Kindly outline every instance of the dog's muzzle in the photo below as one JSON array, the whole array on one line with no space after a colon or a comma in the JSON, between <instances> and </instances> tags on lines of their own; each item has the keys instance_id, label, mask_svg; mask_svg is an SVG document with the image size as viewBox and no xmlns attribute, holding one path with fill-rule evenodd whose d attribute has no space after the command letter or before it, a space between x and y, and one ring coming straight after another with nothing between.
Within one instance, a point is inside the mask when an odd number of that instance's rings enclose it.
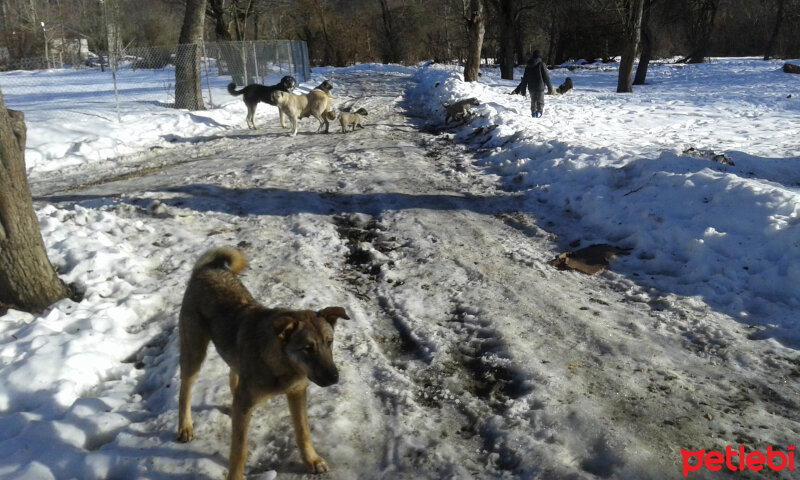
<instances>
[{"instance_id":1,"label":"dog's muzzle","mask_svg":"<svg viewBox=\"0 0 800 480\"><path fill-rule=\"evenodd\" d=\"M332 371L324 372L320 375L314 375L314 378L308 377L311 381L321 387L327 387L338 383L339 377L338 369Z\"/></svg>"}]
</instances>

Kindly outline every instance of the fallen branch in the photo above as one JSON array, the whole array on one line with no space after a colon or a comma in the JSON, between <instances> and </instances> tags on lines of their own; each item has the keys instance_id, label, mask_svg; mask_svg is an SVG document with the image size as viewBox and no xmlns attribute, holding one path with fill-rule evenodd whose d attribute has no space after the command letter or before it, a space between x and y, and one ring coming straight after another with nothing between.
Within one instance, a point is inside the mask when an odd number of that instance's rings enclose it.
<instances>
[{"instance_id":1,"label":"fallen branch","mask_svg":"<svg viewBox=\"0 0 800 480\"><path fill-rule=\"evenodd\" d=\"M626 193L622 196L627 196L637 192L641 190L651 183L656 174L654 173L646 183L641 186Z\"/></svg>"}]
</instances>

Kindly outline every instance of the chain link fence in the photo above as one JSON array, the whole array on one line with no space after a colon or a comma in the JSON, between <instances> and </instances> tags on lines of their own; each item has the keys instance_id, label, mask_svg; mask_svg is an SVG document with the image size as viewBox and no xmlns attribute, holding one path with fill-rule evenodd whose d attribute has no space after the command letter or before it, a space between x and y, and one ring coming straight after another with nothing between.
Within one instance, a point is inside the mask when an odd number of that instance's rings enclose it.
<instances>
[{"instance_id":1,"label":"chain link fence","mask_svg":"<svg viewBox=\"0 0 800 480\"><path fill-rule=\"evenodd\" d=\"M75 55L44 58L0 60L0 87L7 107L24 111L28 107L41 104L43 95L54 105L69 102L73 108L79 108L81 103L115 102L118 113L123 102L151 102L171 106L175 101L175 70L193 59L177 46L129 48L107 55L91 55L83 59ZM203 87L203 100L207 107L230 99L224 88L232 81L240 86L255 83L276 83L282 76L291 75L300 83L310 80L311 73L306 42L279 40L208 43L198 46L201 50L200 74Z\"/></svg>"}]
</instances>

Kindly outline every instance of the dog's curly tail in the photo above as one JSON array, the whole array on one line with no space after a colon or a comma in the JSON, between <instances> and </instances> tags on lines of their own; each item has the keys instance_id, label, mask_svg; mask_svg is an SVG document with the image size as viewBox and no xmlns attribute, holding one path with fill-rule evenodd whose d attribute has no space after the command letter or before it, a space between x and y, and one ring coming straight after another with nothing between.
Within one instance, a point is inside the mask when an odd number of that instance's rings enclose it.
<instances>
[{"instance_id":1,"label":"dog's curly tail","mask_svg":"<svg viewBox=\"0 0 800 480\"><path fill-rule=\"evenodd\" d=\"M221 269L228 268L233 274L237 274L243 270L247 265L247 261L245 255L238 249L231 247L223 247L210 250L203 254L194 266L194 271L205 269Z\"/></svg>"},{"instance_id":2,"label":"dog's curly tail","mask_svg":"<svg viewBox=\"0 0 800 480\"><path fill-rule=\"evenodd\" d=\"M236 88L236 84L232 82L228 84L227 89L230 94L234 96L236 96L240 95L244 92L244 88L241 90L237 91Z\"/></svg>"}]
</instances>

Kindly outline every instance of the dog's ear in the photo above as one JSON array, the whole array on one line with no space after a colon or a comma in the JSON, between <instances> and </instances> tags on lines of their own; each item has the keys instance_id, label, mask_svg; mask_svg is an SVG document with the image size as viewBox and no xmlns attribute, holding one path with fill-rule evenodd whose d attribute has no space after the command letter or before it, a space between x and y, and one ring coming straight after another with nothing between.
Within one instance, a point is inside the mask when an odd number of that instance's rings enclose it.
<instances>
[{"instance_id":1,"label":"dog's ear","mask_svg":"<svg viewBox=\"0 0 800 480\"><path fill-rule=\"evenodd\" d=\"M273 327L276 334L281 341L285 341L292 333L297 327L299 323L297 319L291 317L285 316L287 317L281 317L273 323Z\"/></svg>"},{"instance_id":2,"label":"dog's ear","mask_svg":"<svg viewBox=\"0 0 800 480\"><path fill-rule=\"evenodd\" d=\"M324 318L331 326L335 326L338 318L348 319L350 318L342 307L328 307L319 311L318 314L319 316Z\"/></svg>"}]
</instances>

